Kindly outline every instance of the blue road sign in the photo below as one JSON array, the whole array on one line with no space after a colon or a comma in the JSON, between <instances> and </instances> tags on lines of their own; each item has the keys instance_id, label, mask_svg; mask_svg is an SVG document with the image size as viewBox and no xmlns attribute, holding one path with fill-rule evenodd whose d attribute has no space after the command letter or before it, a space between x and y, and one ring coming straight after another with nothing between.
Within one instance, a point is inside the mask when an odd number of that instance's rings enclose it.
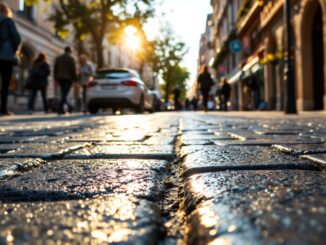
<instances>
[{"instance_id":1,"label":"blue road sign","mask_svg":"<svg viewBox=\"0 0 326 245\"><path fill-rule=\"evenodd\" d=\"M234 39L236 40L232 40L229 45L229 48L232 53L237 53L241 51L242 49L242 44L240 40L238 39Z\"/></svg>"}]
</instances>

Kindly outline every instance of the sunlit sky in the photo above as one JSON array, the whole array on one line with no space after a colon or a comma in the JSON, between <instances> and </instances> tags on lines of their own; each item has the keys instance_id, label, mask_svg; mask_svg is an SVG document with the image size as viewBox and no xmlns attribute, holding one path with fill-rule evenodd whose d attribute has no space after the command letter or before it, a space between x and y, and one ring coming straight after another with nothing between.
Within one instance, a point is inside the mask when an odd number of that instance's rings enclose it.
<instances>
[{"instance_id":1,"label":"sunlit sky","mask_svg":"<svg viewBox=\"0 0 326 245\"><path fill-rule=\"evenodd\" d=\"M188 68L191 74L191 77L188 82L189 87L192 85L196 78L197 62L199 47L200 36L205 30L206 15L212 12L212 8L210 4L210 0L162 0L162 5L156 9L156 13L157 17L155 19L150 21L146 27L146 31L149 38L152 38L159 35L160 23L169 23L174 31L181 41L185 42L189 50L182 65ZM165 13L164 17L161 13Z\"/></svg>"}]
</instances>

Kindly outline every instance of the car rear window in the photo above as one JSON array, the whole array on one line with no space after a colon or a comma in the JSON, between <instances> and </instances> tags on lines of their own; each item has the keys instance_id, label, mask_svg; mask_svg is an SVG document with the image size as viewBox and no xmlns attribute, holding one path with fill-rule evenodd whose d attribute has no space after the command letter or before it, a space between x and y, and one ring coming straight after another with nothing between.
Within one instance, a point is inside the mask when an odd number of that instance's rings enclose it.
<instances>
[{"instance_id":1,"label":"car rear window","mask_svg":"<svg viewBox=\"0 0 326 245\"><path fill-rule=\"evenodd\" d=\"M96 74L96 78L99 79L107 78L110 79L119 79L131 77L131 74L127 71L122 71L124 70L118 71L120 70L115 70L113 71L98 71Z\"/></svg>"}]
</instances>

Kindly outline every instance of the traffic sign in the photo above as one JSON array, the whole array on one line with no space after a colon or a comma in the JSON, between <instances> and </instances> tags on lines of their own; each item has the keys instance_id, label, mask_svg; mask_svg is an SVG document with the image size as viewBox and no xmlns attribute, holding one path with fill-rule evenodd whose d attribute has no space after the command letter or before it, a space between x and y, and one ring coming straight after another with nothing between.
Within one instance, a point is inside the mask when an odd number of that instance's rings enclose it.
<instances>
[{"instance_id":1,"label":"traffic sign","mask_svg":"<svg viewBox=\"0 0 326 245\"><path fill-rule=\"evenodd\" d=\"M242 49L242 44L240 40L238 39L234 39L236 40L232 40L229 45L229 48L232 53L237 53L241 51Z\"/></svg>"}]
</instances>

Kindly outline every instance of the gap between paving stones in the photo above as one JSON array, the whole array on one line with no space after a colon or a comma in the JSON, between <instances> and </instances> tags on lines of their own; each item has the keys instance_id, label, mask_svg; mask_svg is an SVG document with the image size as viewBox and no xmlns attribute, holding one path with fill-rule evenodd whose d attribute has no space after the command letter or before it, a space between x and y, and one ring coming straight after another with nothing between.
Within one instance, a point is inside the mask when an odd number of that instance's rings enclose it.
<instances>
[{"instance_id":1,"label":"gap between paving stones","mask_svg":"<svg viewBox=\"0 0 326 245\"><path fill-rule=\"evenodd\" d=\"M71 147L53 154L32 154L10 155L0 155L0 159L24 159L29 158L34 160L32 162L28 161L27 163L17 164L14 165L4 169L0 171L0 181L4 181L7 179L14 177L19 176L40 166L48 163L52 161L61 159L65 156L75 151L85 148L93 146L93 144L89 143L87 143L82 145Z\"/></svg>"},{"instance_id":2,"label":"gap between paving stones","mask_svg":"<svg viewBox=\"0 0 326 245\"><path fill-rule=\"evenodd\" d=\"M182 133L182 120L179 121L178 134L175 143L175 149L176 155L174 159L169 166L168 175L164 180L164 195L162 199L162 205L161 209L163 217L164 226L166 233L162 240L161 245L184 244L186 233L186 214L184 206L184 184L181 178L182 164L184 156L181 156L180 151L182 143L181 139Z\"/></svg>"},{"instance_id":3,"label":"gap between paving stones","mask_svg":"<svg viewBox=\"0 0 326 245\"><path fill-rule=\"evenodd\" d=\"M104 159L145 159L162 160L166 160L170 161L175 159L175 154L163 154L165 153L157 154L106 154L98 153L100 154L86 155L73 155L67 156L63 159L68 160L75 160Z\"/></svg>"},{"instance_id":4,"label":"gap between paving stones","mask_svg":"<svg viewBox=\"0 0 326 245\"><path fill-rule=\"evenodd\" d=\"M0 159L25 158L39 158L45 160L56 160L64 158L65 156L74 152L75 151L94 146L94 144L92 143L84 143L86 144L74 146L60 151L56 153L44 154L15 154L11 155L7 154L0 155Z\"/></svg>"},{"instance_id":5,"label":"gap between paving stones","mask_svg":"<svg viewBox=\"0 0 326 245\"><path fill-rule=\"evenodd\" d=\"M16 176L20 176L22 174L31 170L47 163L48 162L44 160L39 158L40 159L33 159L33 161L25 163L20 164L16 164L0 171L0 183L5 180Z\"/></svg>"}]
</instances>

